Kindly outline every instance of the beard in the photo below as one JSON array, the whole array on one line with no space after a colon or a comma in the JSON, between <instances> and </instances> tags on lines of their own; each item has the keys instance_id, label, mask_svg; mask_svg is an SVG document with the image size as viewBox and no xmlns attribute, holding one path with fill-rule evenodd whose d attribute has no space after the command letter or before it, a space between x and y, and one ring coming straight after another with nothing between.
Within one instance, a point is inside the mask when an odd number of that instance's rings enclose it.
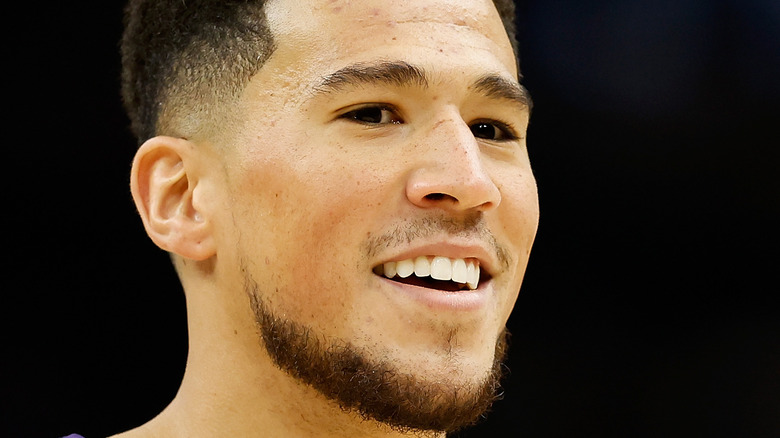
<instances>
[{"instance_id":1,"label":"beard","mask_svg":"<svg viewBox=\"0 0 780 438\"><path fill-rule=\"evenodd\" d=\"M243 268L246 289L264 346L275 365L292 377L309 386L336 403L344 410L354 412L365 420L375 420L399 431L436 431L451 432L475 424L484 416L499 395L503 363L506 355L508 332L504 328L496 343L493 365L482 381L458 383L426 381L423 377L399 371L389 360L373 360L366 351L345 340L327 340L312 329L294 321L278 317L262 298L256 280Z\"/></svg>"}]
</instances>

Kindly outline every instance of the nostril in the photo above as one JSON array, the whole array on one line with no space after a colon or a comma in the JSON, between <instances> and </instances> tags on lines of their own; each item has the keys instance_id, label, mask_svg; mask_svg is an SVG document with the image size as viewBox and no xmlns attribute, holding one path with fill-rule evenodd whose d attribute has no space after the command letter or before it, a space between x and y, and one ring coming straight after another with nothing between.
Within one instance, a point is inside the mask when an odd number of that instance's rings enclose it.
<instances>
[{"instance_id":1,"label":"nostril","mask_svg":"<svg viewBox=\"0 0 780 438\"><path fill-rule=\"evenodd\" d=\"M440 201L446 198L451 196L443 193L432 193L425 196L425 199L427 199L431 201Z\"/></svg>"}]
</instances>

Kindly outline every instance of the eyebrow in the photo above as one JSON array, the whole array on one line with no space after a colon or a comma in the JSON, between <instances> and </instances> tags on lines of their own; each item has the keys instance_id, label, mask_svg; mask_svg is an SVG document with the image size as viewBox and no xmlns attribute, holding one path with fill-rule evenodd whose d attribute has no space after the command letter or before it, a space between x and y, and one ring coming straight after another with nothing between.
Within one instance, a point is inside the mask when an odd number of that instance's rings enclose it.
<instances>
[{"instance_id":1,"label":"eyebrow","mask_svg":"<svg viewBox=\"0 0 780 438\"><path fill-rule=\"evenodd\" d=\"M322 77L319 82L314 88L314 95L329 94L349 88L382 84L400 87L416 87L424 89L428 88L430 81L428 73L423 69L403 61L384 61L376 63L360 63L347 66ZM520 84L497 74L492 73L481 76L468 87L488 98L509 101L529 110L532 106L532 100L527 90Z\"/></svg>"},{"instance_id":2,"label":"eyebrow","mask_svg":"<svg viewBox=\"0 0 780 438\"><path fill-rule=\"evenodd\" d=\"M517 82L509 80L497 74L488 74L475 81L471 88L488 98L506 100L516 103L530 111L533 105L530 94L525 87Z\"/></svg>"},{"instance_id":3,"label":"eyebrow","mask_svg":"<svg viewBox=\"0 0 780 438\"><path fill-rule=\"evenodd\" d=\"M427 74L423 69L401 61L397 62L383 62L372 64L355 64L340 69L335 72L322 77L319 83L314 89L316 94L320 94L339 91L347 87L357 87L363 85L369 85L382 84L398 86L415 86L427 89L429 83Z\"/></svg>"}]
</instances>

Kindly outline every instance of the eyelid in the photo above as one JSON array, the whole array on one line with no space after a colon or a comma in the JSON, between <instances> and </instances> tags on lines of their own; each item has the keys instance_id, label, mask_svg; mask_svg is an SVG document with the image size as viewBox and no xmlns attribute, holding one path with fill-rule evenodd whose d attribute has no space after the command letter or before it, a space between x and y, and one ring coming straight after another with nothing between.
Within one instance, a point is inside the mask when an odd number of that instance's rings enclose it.
<instances>
[{"instance_id":1,"label":"eyelid","mask_svg":"<svg viewBox=\"0 0 780 438\"><path fill-rule=\"evenodd\" d=\"M349 114L365 109L370 109L374 108L391 112L403 123L405 119L396 106L391 104L378 102L371 102L367 103L362 103L348 106L336 111L336 119L347 119Z\"/></svg>"},{"instance_id":2,"label":"eyelid","mask_svg":"<svg viewBox=\"0 0 780 438\"><path fill-rule=\"evenodd\" d=\"M367 102L347 106L335 111L335 119L347 120L370 127L377 127L389 124L406 124L406 119L396 105L384 102ZM487 117L473 119L468 125L470 127L478 123L485 123L493 125L502 132L505 138L492 140L482 139L498 143L515 141L524 139L525 137L521 130L515 128L516 124ZM390 112L399 120L388 123L371 123L353 119L350 115L356 112L365 109L377 109Z\"/></svg>"}]
</instances>

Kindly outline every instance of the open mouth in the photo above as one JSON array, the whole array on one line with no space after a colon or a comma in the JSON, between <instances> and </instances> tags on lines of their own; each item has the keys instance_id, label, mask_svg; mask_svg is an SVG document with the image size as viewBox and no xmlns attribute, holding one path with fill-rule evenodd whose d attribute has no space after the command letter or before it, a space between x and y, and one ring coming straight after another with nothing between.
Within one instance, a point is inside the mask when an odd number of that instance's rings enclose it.
<instances>
[{"instance_id":1,"label":"open mouth","mask_svg":"<svg viewBox=\"0 0 780 438\"><path fill-rule=\"evenodd\" d=\"M479 262L475 259L452 259L440 256L421 256L416 258L393 262L388 262L377 266L373 269L374 273L400 283L444 291L453 292L463 290L474 290L478 288L480 282L489 280L489 275L481 272Z\"/></svg>"}]
</instances>

